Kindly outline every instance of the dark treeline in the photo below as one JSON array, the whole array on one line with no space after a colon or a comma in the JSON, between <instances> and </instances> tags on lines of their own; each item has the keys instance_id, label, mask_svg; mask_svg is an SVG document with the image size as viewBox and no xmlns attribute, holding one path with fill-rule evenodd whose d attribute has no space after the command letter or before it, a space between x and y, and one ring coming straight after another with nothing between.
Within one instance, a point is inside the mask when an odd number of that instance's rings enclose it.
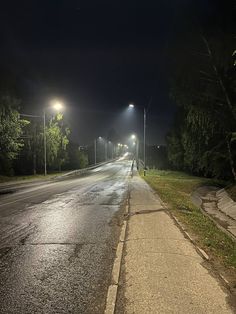
<instances>
[{"instance_id":1,"label":"dark treeline","mask_svg":"<svg viewBox=\"0 0 236 314\"><path fill-rule=\"evenodd\" d=\"M187 29L181 36L173 50L173 63L174 73L171 80L171 97L178 106L174 124L167 137L168 157L171 165L174 169L187 171L199 175L229 179L236 179L236 78L236 68L234 63L235 37L235 22L230 17L235 8L229 2L228 9L221 11L220 16L214 16L211 21L197 21L192 29Z\"/></svg>"}]
</instances>

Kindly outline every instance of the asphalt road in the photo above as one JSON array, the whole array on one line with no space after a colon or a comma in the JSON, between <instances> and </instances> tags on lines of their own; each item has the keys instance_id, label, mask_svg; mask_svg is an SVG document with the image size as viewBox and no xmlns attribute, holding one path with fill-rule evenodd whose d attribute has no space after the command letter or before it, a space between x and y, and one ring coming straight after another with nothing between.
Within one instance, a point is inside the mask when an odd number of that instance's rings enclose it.
<instances>
[{"instance_id":1,"label":"asphalt road","mask_svg":"<svg viewBox=\"0 0 236 314\"><path fill-rule=\"evenodd\" d=\"M20 190L18 192L0 197L0 313L94 313L103 313L105 307L106 295L110 280L114 257L122 220L123 206L127 195L128 177L130 173L131 162L127 160L120 160L90 171L88 176L51 183L45 183Z\"/></svg>"}]
</instances>

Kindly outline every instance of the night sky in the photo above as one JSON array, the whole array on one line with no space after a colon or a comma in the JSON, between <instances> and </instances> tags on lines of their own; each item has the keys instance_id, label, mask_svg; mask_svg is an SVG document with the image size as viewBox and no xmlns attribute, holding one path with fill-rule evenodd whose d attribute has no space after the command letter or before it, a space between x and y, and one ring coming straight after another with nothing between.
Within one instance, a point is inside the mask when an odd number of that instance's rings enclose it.
<instances>
[{"instance_id":1,"label":"night sky","mask_svg":"<svg viewBox=\"0 0 236 314\"><path fill-rule=\"evenodd\" d=\"M148 110L147 123L147 143L152 144L165 144L165 135L171 125L176 108L169 98L169 79L172 58L175 54L171 51L172 43L180 38L183 29L191 31L193 16L203 21L219 13L220 7L216 5L217 1L165 0L157 1L86 1L54 0L40 1L32 0L30 1L2 1L0 9L0 22L2 43L0 64L2 73L8 73L16 83L22 102L21 111L27 113L39 113L49 100L56 97L63 100L65 104L65 117L71 127L73 140L82 145L90 144L94 138L100 136L106 136L110 129L114 128L119 135L125 136L133 132L142 133L142 106L146 105L152 100ZM138 106L133 113L127 111L127 106L131 102Z\"/></svg>"}]
</instances>

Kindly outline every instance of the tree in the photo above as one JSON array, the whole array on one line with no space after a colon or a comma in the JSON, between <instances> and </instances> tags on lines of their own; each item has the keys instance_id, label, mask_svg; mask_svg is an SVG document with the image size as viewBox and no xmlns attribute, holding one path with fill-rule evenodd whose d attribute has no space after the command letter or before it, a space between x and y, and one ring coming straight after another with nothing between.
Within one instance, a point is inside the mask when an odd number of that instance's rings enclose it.
<instances>
[{"instance_id":1,"label":"tree","mask_svg":"<svg viewBox=\"0 0 236 314\"><path fill-rule=\"evenodd\" d=\"M20 119L19 111L18 113L17 108L20 102L16 99L8 95L1 95L0 98L0 173L5 174L12 174L12 162L18 155L23 146L23 141L21 137L23 133L23 128L28 122L25 120Z\"/></svg>"},{"instance_id":2,"label":"tree","mask_svg":"<svg viewBox=\"0 0 236 314\"><path fill-rule=\"evenodd\" d=\"M232 47L229 43L228 37L228 33L221 32L217 36L211 36L209 40L206 35L194 39L189 48L195 53L187 53L184 57L185 61L182 61L180 70L172 83L172 96L181 109L185 112L180 123L182 127L172 129L172 136L168 137L169 157L173 165L176 156L175 151L183 149L183 165L182 169L186 169L194 173L224 177L229 175L229 168L235 181L236 175L234 162L236 154L234 142L236 135L235 78L235 73L231 56ZM195 47L199 47L197 52Z\"/></svg>"},{"instance_id":3,"label":"tree","mask_svg":"<svg viewBox=\"0 0 236 314\"><path fill-rule=\"evenodd\" d=\"M59 113L57 115L50 120L49 125L46 129L47 147L47 164L53 168L56 167L61 171L61 167L64 162L65 164L66 156L66 149L69 142L68 137L68 136L70 132L69 128L64 126L63 121L63 115Z\"/></svg>"},{"instance_id":4,"label":"tree","mask_svg":"<svg viewBox=\"0 0 236 314\"><path fill-rule=\"evenodd\" d=\"M72 142L69 142L67 152L68 154L65 166L65 168L71 170L80 169L84 168L88 166L88 155L85 151L81 151L78 145Z\"/></svg>"}]
</instances>

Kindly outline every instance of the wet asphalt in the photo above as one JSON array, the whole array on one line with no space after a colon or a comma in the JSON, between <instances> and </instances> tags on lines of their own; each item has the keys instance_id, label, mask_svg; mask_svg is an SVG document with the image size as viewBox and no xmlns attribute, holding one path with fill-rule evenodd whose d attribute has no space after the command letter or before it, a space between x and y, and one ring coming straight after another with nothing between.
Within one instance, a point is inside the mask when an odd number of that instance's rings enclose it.
<instances>
[{"instance_id":1,"label":"wet asphalt","mask_svg":"<svg viewBox=\"0 0 236 314\"><path fill-rule=\"evenodd\" d=\"M92 170L84 177L50 183L46 183L26 188L17 192L0 197L0 313L87 313L104 313L107 290L110 283L112 267L123 216L124 203L126 199L128 190L128 177L130 173L131 162L127 160L120 160Z\"/></svg>"}]
</instances>

